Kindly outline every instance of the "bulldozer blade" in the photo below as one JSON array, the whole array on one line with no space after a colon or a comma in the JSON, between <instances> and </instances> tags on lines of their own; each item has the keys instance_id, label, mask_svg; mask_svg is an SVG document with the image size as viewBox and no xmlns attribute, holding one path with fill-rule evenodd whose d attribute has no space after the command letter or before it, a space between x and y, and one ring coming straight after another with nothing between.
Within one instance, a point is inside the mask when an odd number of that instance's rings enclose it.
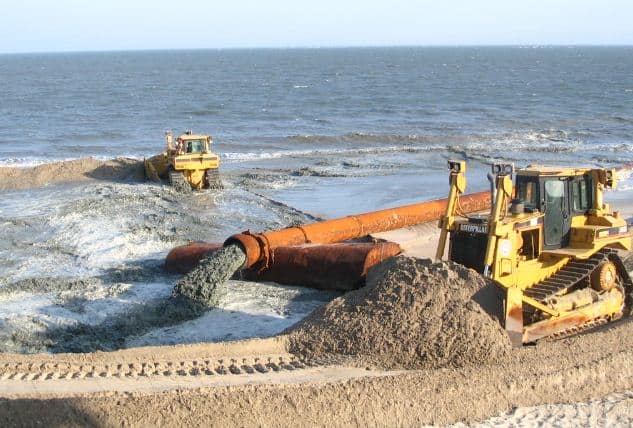
<instances>
[{"instance_id":1,"label":"bulldozer blade","mask_svg":"<svg viewBox=\"0 0 633 428\"><path fill-rule=\"evenodd\" d=\"M517 288L512 287L507 289L505 304L505 329L513 346L516 347L521 347L523 344L523 319L522 296L522 291Z\"/></svg>"}]
</instances>

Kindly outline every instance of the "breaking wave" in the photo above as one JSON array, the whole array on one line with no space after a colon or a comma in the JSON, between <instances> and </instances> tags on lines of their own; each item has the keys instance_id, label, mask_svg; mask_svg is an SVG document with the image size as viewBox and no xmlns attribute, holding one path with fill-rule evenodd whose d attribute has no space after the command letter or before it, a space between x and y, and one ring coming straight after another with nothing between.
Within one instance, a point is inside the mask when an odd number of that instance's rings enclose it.
<instances>
[{"instance_id":1,"label":"breaking wave","mask_svg":"<svg viewBox=\"0 0 633 428\"><path fill-rule=\"evenodd\" d=\"M273 151L262 150L258 151L228 152L220 155L228 162L244 162L291 157L343 156L347 155L393 153L412 153L444 151L463 155L469 158L500 156L510 153L512 158L521 159L522 152L528 158L532 158L534 153L567 154L582 152L593 152L598 153L604 151L618 152L631 151L629 144L614 145L610 144L587 144L585 134L554 129L472 135L452 134L440 135L351 133L337 136L321 135L297 135L283 138L273 145L278 149Z\"/></svg>"}]
</instances>

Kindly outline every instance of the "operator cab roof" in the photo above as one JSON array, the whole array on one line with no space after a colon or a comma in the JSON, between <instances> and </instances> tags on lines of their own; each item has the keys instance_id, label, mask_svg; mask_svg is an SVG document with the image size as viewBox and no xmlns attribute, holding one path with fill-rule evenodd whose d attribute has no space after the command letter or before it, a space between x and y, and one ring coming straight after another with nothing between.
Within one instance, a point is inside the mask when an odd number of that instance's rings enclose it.
<instances>
[{"instance_id":1,"label":"operator cab roof","mask_svg":"<svg viewBox=\"0 0 633 428\"><path fill-rule=\"evenodd\" d=\"M519 169L515 172L519 176L559 176L563 177L568 176L573 176L584 175L592 169L590 168L576 168L560 166L527 165L527 167Z\"/></svg>"},{"instance_id":2,"label":"operator cab roof","mask_svg":"<svg viewBox=\"0 0 633 428\"><path fill-rule=\"evenodd\" d=\"M192 140L207 139L207 137L211 138L212 140L212 137L207 135L201 135L187 134L183 134L178 137L178 138L184 140Z\"/></svg>"}]
</instances>

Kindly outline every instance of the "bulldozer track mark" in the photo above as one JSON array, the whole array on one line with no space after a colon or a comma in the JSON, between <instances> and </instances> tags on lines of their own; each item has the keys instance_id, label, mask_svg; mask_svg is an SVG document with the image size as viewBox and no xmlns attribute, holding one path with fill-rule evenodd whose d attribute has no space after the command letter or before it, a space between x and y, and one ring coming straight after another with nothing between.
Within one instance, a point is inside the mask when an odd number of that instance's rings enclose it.
<instances>
[{"instance_id":1,"label":"bulldozer track mark","mask_svg":"<svg viewBox=\"0 0 633 428\"><path fill-rule=\"evenodd\" d=\"M6 364L0 368L0 380L44 381L48 380L69 379L119 378L160 377L211 376L240 375L254 375L299 370L315 366L292 355L218 359L202 359L174 361L150 361L127 363L119 363L76 365L63 363L57 364L44 364L20 363Z\"/></svg>"}]
</instances>

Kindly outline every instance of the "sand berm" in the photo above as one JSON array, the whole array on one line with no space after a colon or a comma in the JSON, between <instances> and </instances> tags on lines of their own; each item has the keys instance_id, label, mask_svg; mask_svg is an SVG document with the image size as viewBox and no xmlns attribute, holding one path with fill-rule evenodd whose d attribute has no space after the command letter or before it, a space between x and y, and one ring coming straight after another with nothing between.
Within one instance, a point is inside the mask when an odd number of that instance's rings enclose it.
<instances>
[{"instance_id":1,"label":"sand berm","mask_svg":"<svg viewBox=\"0 0 633 428\"><path fill-rule=\"evenodd\" d=\"M51 184L95 180L130 181L144 181L144 168L142 160L127 158L119 158L107 160L100 160L92 158L82 158L73 160L57 161L30 167L12 167L6 166L0 167L0 190L11 190L24 189L43 186Z\"/></svg>"}]
</instances>

